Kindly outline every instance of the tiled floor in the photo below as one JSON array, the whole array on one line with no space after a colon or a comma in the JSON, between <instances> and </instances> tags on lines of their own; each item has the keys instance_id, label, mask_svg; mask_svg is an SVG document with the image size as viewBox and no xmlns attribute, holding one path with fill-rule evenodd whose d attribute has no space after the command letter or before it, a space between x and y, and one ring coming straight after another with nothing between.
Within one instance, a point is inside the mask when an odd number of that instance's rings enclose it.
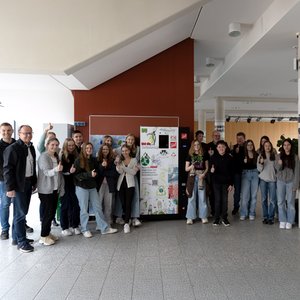
<instances>
[{"instance_id":1,"label":"tiled floor","mask_svg":"<svg viewBox=\"0 0 300 300\"><path fill-rule=\"evenodd\" d=\"M8 241L0 241L0 299L16 300L21 299L105 299L110 300L123 299L154 300L165 299L285 299L300 299L300 232L297 227L290 230L279 230L278 225L263 225L259 217L254 221L239 221L238 217L229 217L233 225L227 228L223 226L216 228L209 224L203 225L199 222L189 227L183 220L177 221L144 222L141 228L133 229L131 233L126 235L120 230L118 234L102 236L97 232L91 240L80 236L62 237L56 245L49 247L38 245L39 231L39 224L37 216L38 199L35 194L32 200L29 217L29 225L35 226L35 232L30 236L36 240L34 253L22 254ZM59 228L54 228L53 233L60 234ZM94 229L96 224L91 223Z\"/></svg>"}]
</instances>

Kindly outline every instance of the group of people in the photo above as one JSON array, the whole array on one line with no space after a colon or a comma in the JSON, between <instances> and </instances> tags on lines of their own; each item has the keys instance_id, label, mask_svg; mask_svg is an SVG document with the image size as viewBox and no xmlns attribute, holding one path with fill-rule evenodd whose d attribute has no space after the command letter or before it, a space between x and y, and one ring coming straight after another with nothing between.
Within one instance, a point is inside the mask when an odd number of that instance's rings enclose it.
<instances>
[{"instance_id":1,"label":"group of people","mask_svg":"<svg viewBox=\"0 0 300 300\"><path fill-rule=\"evenodd\" d=\"M263 223L273 225L275 214L278 213L279 229L291 229L295 221L295 201L296 191L299 187L299 159L293 148L293 144L290 138L285 139L278 154L267 136L261 136L259 148L255 149L254 141L250 139L246 140L246 135L242 132L237 133L236 138L237 143L230 149L225 141L221 139L221 133L215 130L212 135L213 141L207 144L203 142L204 132L199 130L191 144L186 162L185 169L188 174L186 194L189 198L186 216L188 224L192 224L198 216L204 224L208 222L208 197L212 216L214 217L213 225L218 226L222 222L224 226L229 226L228 215L228 193L234 190L232 215L240 214L240 220L244 222L248 217L250 221L255 221L257 196L260 187L261 195Z\"/></svg>"},{"instance_id":2,"label":"group of people","mask_svg":"<svg viewBox=\"0 0 300 300\"><path fill-rule=\"evenodd\" d=\"M13 129L10 123L1 123L0 128L2 138L0 142L0 189L1 211L0 215L2 228L1 240L9 239L9 212L11 203L13 203L12 244L17 246L20 251L25 253L34 251L32 244L34 240L28 238L26 232L33 232L33 228L27 225L26 218L29 208L32 192L37 190L40 201L41 236L39 243L48 246L55 244L59 237L51 233L51 225L55 219L58 201L60 201L60 223L62 230L62 235L66 236L82 234L85 238L93 237L88 224L91 212L95 216L96 228L102 235L116 233L117 229L111 227L113 216L117 216L116 223L124 225L124 232L129 234L131 225L140 227L139 212L139 195L138 182L136 174L139 170L139 149L132 134L127 135L125 143L119 148L112 150L112 136L105 136L96 157L93 156L93 144L89 142L84 143L82 133L76 129L72 134L72 138L66 138L60 150L59 142L51 124L46 128L37 147L40 154L36 161L36 152L32 142L32 128L28 125L19 126L18 132L19 140L12 139Z\"/></svg>"}]
</instances>

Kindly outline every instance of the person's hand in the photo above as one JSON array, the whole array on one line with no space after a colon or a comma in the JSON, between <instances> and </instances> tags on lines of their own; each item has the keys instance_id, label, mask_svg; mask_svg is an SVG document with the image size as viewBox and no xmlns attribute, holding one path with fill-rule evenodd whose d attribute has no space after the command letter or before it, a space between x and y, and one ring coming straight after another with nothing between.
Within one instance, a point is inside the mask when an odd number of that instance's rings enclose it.
<instances>
[{"instance_id":1,"label":"person's hand","mask_svg":"<svg viewBox=\"0 0 300 300\"><path fill-rule=\"evenodd\" d=\"M73 163L70 169L70 172L71 174L76 172L76 167L75 169L74 165Z\"/></svg>"},{"instance_id":2,"label":"person's hand","mask_svg":"<svg viewBox=\"0 0 300 300\"><path fill-rule=\"evenodd\" d=\"M261 156L260 155L259 162L261 164L265 163L264 162L264 158Z\"/></svg>"},{"instance_id":3,"label":"person's hand","mask_svg":"<svg viewBox=\"0 0 300 300\"><path fill-rule=\"evenodd\" d=\"M140 169L138 166L135 166L134 168L137 173Z\"/></svg>"},{"instance_id":4,"label":"person's hand","mask_svg":"<svg viewBox=\"0 0 300 300\"><path fill-rule=\"evenodd\" d=\"M53 126L50 122L46 128L45 129L46 134L48 131L53 129Z\"/></svg>"},{"instance_id":5,"label":"person's hand","mask_svg":"<svg viewBox=\"0 0 300 300\"><path fill-rule=\"evenodd\" d=\"M190 166L190 171L193 172L194 172L195 168L193 164Z\"/></svg>"},{"instance_id":6,"label":"person's hand","mask_svg":"<svg viewBox=\"0 0 300 300\"><path fill-rule=\"evenodd\" d=\"M247 157L244 158L244 163L247 163Z\"/></svg>"},{"instance_id":7,"label":"person's hand","mask_svg":"<svg viewBox=\"0 0 300 300\"><path fill-rule=\"evenodd\" d=\"M7 191L6 194L7 197L12 198L16 196L15 190L11 190L13 191Z\"/></svg>"},{"instance_id":8,"label":"person's hand","mask_svg":"<svg viewBox=\"0 0 300 300\"><path fill-rule=\"evenodd\" d=\"M215 168L213 164L210 171L212 173L216 172L215 171Z\"/></svg>"},{"instance_id":9,"label":"person's hand","mask_svg":"<svg viewBox=\"0 0 300 300\"><path fill-rule=\"evenodd\" d=\"M233 186L231 185L229 185L228 190L228 192L231 192L233 190Z\"/></svg>"},{"instance_id":10,"label":"person's hand","mask_svg":"<svg viewBox=\"0 0 300 300\"><path fill-rule=\"evenodd\" d=\"M200 179L204 179L205 178L205 174L199 174L198 177Z\"/></svg>"},{"instance_id":11,"label":"person's hand","mask_svg":"<svg viewBox=\"0 0 300 300\"><path fill-rule=\"evenodd\" d=\"M237 146L235 150L236 154L237 152L238 154L240 149L239 148L241 147Z\"/></svg>"},{"instance_id":12,"label":"person's hand","mask_svg":"<svg viewBox=\"0 0 300 300\"><path fill-rule=\"evenodd\" d=\"M91 173L92 177L96 177L97 175L97 174L95 170L95 169L91 171Z\"/></svg>"},{"instance_id":13,"label":"person's hand","mask_svg":"<svg viewBox=\"0 0 300 300\"><path fill-rule=\"evenodd\" d=\"M283 162L280 158L278 161L278 165L282 165L283 163Z\"/></svg>"},{"instance_id":14,"label":"person's hand","mask_svg":"<svg viewBox=\"0 0 300 300\"><path fill-rule=\"evenodd\" d=\"M56 171L59 172L61 172L63 170L63 166L61 162L61 160L56 168Z\"/></svg>"},{"instance_id":15,"label":"person's hand","mask_svg":"<svg viewBox=\"0 0 300 300\"><path fill-rule=\"evenodd\" d=\"M116 165L120 163L120 156L116 156L114 163L116 164Z\"/></svg>"},{"instance_id":16,"label":"person's hand","mask_svg":"<svg viewBox=\"0 0 300 300\"><path fill-rule=\"evenodd\" d=\"M214 150L212 150L211 147L208 151L208 152L211 157L214 153Z\"/></svg>"}]
</instances>

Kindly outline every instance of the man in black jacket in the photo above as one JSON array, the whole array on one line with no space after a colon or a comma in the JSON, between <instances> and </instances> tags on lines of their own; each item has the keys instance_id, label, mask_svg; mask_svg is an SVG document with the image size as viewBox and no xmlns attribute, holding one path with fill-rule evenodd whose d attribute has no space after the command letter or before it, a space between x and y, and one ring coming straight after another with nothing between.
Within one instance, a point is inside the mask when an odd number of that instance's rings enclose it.
<instances>
[{"instance_id":1,"label":"man in black jacket","mask_svg":"<svg viewBox=\"0 0 300 300\"><path fill-rule=\"evenodd\" d=\"M31 252L35 249L30 245L30 241L26 238L25 217L28 212L32 191L35 190L37 181L36 170L36 155L35 150L31 142L32 136L32 128L28 125L21 125L18 132L19 136L19 140L7 147L4 153L4 160L3 173L8 197L13 198L14 215L13 222L12 235L13 241L17 242L19 251L26 253Z\"/></svg>"},{"instance_id":2,"label":"man in black jacket","mask_svg":"<svg viewBox=\"0 0 300 300\"><path fill-rule=\"evenodd\" d=\"M0 126L0 130L2 138L0 141L0 209L0 215L2 232L1 233L1 240L5 240L9 238L9 227L10 229L9 220L9 210L11 202L10 198L6 196L6 191L3 174L3 154L5 149L10 145L16 141L12 138L13 130L11 124L7 123L2 123Z\"/></svg>"}]
</instances>

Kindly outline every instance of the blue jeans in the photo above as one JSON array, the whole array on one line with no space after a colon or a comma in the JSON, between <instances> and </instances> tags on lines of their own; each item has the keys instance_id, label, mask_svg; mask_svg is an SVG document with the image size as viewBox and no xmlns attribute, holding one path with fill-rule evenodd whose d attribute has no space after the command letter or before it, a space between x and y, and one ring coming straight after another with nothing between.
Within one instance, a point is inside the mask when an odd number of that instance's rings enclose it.
<instances>
[{"instance_id":1,"label":"blue jeans","mask_svg":"<svg viewBox=\"0 0 300 300\"><path fill-rule=\"evenodd\" d=\"M11 201L11 198L7 197L6 194L6 187L4 183L4 181L0 181L0 216L2 231L9 231L10 226L9 221L9 217Z\"/></svg>"},{"instance_id":2,"label":"blue jeans","mask_svg":"<svg viewBox=\"0 0 300 300\"><path fill-rule=\"evenodd\" d=\"M24 192L16 192L16 195L12 202L13 204L13 216L12 235L12 239L16 241L17 241L18 245L21 247L28 243L26 240L26 231L25 227L26 221L26 216L28 212L32 191L32 181L30 180L25 180L25 185Z\"/></svg>"},{"instance_id":3,"label":"blue jeans","mask_svg":"<svg viewBox=\"0 0 300 300\"><path fill-rule=\"evenodd\" d=\"M277 180L277 195L278 203L279 221L282 222L287 222L291 224L293 224L295 220L295 191L293 191L293 182L285 182Z\"/></svg>"},{"instance_id":4,"label":"blue jeans","mask_svg":"<svg viewBox=\"0 0 300 300\"><path fill-rule=\"evenodd\" d=\"M273 221L274 219L275 209L277 200L276 195L276 182L267 182L261 179L260 182L261 196L263 215L263 219L269 220ZM269 202L268 200L269 197Z\"/></svg>"},{"instance_id":5,"label":"blue jeans","mask_svg":"<svg viewBox=\"0 0 300 300\"><path fill-rule=\"evenodd\" d=\"M238 210L240 206L241 192L241 184L242 174L237 173L239 174L234 174L234 196L233 194L234 202L234 209L236 209Z\"/></svg>"},{"instance_id":6,"label":"blue jeans","mask_svg":"<svg viewBox=\"0 0 300 300\"><path fill-rule=\"evenodd\" d=\"M199 218L204 219L202 218L207 218L208 212L207 204L206 199L206 193L205 188L204 186L203 190L199 190L198 185L199 178L196 174L195 177L193 192L192 197L188 198L188 204L186 216L187 219L196 219L197 217L197 201L195 200L198 200L198 214Z\"/></svg>"},{"instance_id":7,"label":"blue jeans","mask_svg":"<svg viewBox=\"0 0 300 300\"><path fill-rule=\"evenodd\" d=\"M139 218L140 216L140 203L139 186L137 176L134 176L135 184L135 188L134 195L131 206L131 218ZM114 215L117 217L122 217L123 211L121 201L119 197L118 193L116 193L115 204L115 208Z\"/></svg>"},{"instance_id":8,"label":"blue jeans","mask_svg":"<svg viewBox=\"0 0 300 300\"><path fill-rule=\"evenodd\" d=\"M259 178L257 169L252 169L254 170L244 170L242 174L241 195L242 193L241 202L241 207L240 216L242 217L246 217L249 215L255 217L256 213L256 204L257 200L258 184Z\"/></svg>"},{"instance_id":9,"label":"blue jeans","mask_svg":"<svg viewBox=\"0 0 300 300\"><path fill-rule=\"evenodd\" d=\"M109 227L110 226L106 223L100 203L100 201L96 188L88 189L86 189L76 186L76 195L78 199L80 208L80 215L81 231L83 232L88 231L87 224L88 224L89 216L88 209L90 204L91 208L92 208L95 215L97 226L97 227L102 233L106 231Z\"/></svg>"}]
</instances>

